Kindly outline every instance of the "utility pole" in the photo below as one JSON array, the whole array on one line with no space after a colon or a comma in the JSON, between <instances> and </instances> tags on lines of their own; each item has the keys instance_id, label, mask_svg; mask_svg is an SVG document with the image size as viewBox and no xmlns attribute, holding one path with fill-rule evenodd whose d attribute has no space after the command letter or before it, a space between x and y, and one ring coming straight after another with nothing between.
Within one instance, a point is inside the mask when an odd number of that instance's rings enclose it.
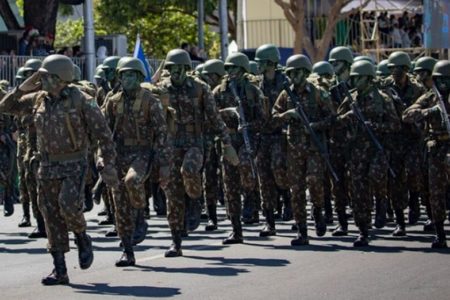
<instances>
[{"instance_id":1,"label":"utility pole","mask_svg":"<svg viewBox=\"0 0 450 300\"><path fill-rule=\"evenodd\" d=\"M198 21L197 19L198 25L198 48L204 50L204 0L198 0L197 8L198 14Z\"/></svg>"},{"instance_id":2,"label":"utility pole","mask_svg":"<svg viewBox=\"0 0 450 300\"><path fill-rule=\"evenodd\" d=\"M94 74L96 65L95 44L94 20L93 15L93 0L85 0L83 4L84 26L85 49L84 50L86 59L85 64L86 75L86 79L93 82L94 78Z\"/></svg>"},{"instance_id":3,"label":"utility pole","mask_svg":"<svg viewBox=\"0 0 450 300\"><path fill-rule=\"evenodd\" d=\"M219 13L220 25L221 47L221 56L222 60L225 60L228 55L228 15L227 4L227 0L219 0Z\"/></svg>"}]
</instances>

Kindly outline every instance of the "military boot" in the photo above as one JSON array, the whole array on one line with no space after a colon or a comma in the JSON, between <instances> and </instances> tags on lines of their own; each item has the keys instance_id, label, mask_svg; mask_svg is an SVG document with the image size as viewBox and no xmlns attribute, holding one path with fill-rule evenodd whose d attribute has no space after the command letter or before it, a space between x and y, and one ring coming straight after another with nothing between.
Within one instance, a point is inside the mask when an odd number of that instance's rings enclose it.
<instances>
[{"instance_id":1,"label":"military boot","mask_svg":"<svg viewBox=\"0 0 450 300\"><path fill-rule=\"evenodd\" d=\"M405 221L404 213L403 210L399 209L394 211L396 212L395 213L397 225L395 229L392 234L394 236L406 236Z\"/></svg>"},{"instance_id":2,"label":"military boot","mask_svg":"<svg viewBox=\"0 0 450 300\"><path fill-rule=\"evenodd\" d=\"M316 231L316 235L320 237L325 235L327 227L324 218L321 208L313 207L313 213L315 224Z\"/></svg>"},{"instance_id":3,"label":"military boot","mask_svg":"<svg viewBox=\"0 0 450 300\"><path fill-rule=\"evenodd\" d=\"M348 224L347 217L345 211L341 212L338 212L338 220L339 224L333 232L332 231L332 236L347 236L348 234Z\"/></svg>"},{"instance_id":4,"label":"military boot","mask_svg":"<svg viewBox=\"0 0 450 300\"><path fill-rule=\"evenodd\" d=\"M387 212L386 222L393 222L394 218L394 212L392 208L391 201L387 199L386 200L386 214Z\"/></svg>"},{"instance_id":5,"label":"military boot","mask_svg":"<svg viewBox=\"0 0 450 300\"><path fill-rule=\"evenodd\" d=\"M181 231L177 230L171 230L172 239L172 243L170 247L165 253L165 257L175 257L182 256L183 254L181 248L181 241L182 243L181 236Z\"/></svg>"},{"instance_id":6,"label":"military boot","mask_svg":"<svg viewBox=\"0 0 450 300\"><path fill-rule=\"evenodd\" d=\"M419 194L416 192L410 192L409 197L409 205L408 218L408 222L411 226L412 225L416 224L420 217L420 211Z\"/></svg>"},{"instance_id":7,"label":"military boot","mask_svg":"<svg viewBox=\"0 0 450 300\"><path fill-rule=\"evenodd\" d=\"M94 202L92 194L91 187L87 185L85 185L85 195L84 208L83 212L88 212L92 210L93 208Z\"/></svg>"},{"instance_id":8,"label":"military boot","mask_svg":"<svg viewBox=\"0 0 450 300\"><path fill-rule=\"evenodd\" d=\"M435 225L436 231L436 235L435 239L432 243L431 248L438 249L448 248L447 247L445 230L444 229L444 223L443 221L441 222L436 222Z\"/></svg>"},{"instance_id":9,"label":"military boot","mask_svg":"<svg viewBox=\"0 0 450 300\"><path fill-rule=\"evenodd\" d=\"M47 238L45 223L43 218L40 212L39 212L37 217L36 218L37 226L28 236L28 238Z\"/></svg>"},{"instance_id":10,"label":"military boot","mask_svg":"<svg viewBox=\"0 0 450 300\"><path fill-rule=\"evenodd\" d=\"M233 229L229 236L222 241L222 244L226 245L229 244L234 244L243 243L242 226L239 217L233 217L231 221Z\"/></svg>"},{"instance_id":11,"label":"military boot","mask_svg":"<svg viewBox=\"0 0 450 300\"><path fill-rule=\"evenodd\" d=\"M21 221L18 225L18 227L29 227L31 226L30 217L30 204L28 203L22 203L23 215L23 217Z\"/></svg>"},{"instance_id":12,"label":"military boot","mask_svg":"<svg viewBox=\"0 0 450 300\"><path fill-rule=\"evenodd\" d=\"M366 247L369 245L368 230L366 225L362 226L359 226L360 232L360 233L357 239L353 242L353 246L356 247Z\"/></svg>"},{"instance_id":13,"label":"military boot","mask_svg":"<svg viewBox=\"0 0 450 300\"><path fill-rule=\"evenodd\" d=\"M14 213L14 205L13 198L6 193L3 193L4 197L3 201L4 207L4 216L7 217L12 216Z\"/></svg>"},{"instance_id":14,"label":"military boot","mask_svg":"<svg viewBox=\"0 0 450 300\"><path fill-rule=\"evenodd\" d=\"M186 206L188 225L187 229L190 231L194 231L195 230L199 227L201 220L201 215L202 209L201 205L200 198L194 199L189 198L186 194Z\"/></svg>"},{"instance_id":15,"label":"military boot","mask_svg":"<svg viewBox=\"0 0 450 300\"><path fill-rule=\"evenodd\" d=\"M282 198L283 202L283 207L282 220L285 221L289 221L293 219L293 215L291 202L291 198L290 191L288 190L282 190L281 193Z\"/></svg>"},{"instance_id":16,"label":"military boot","mask_svg":"<svg viewBox=\"0 0 450 300\"><path fill-rule=\"evenodd\" d=\"M386 224L386 209L387 211L386 203L386 199L384 198L376 198L376 210L374 226L379 229L383 228Z\"/></svg>"},{"instance_id":17,"label":"military boot","mask_svg":"<svg viewBox=\"0 0 450 300\"><path fill-rule=\"evenodd\" d=\"M259 222L259 215L257 207L256 209L257 196L255 192L249 192L244 195L244 201L242 213L242 222L245 224L254 224Z\"/></svg>"},{"instance_id":18,"label":"military boot","mask_svg":"<svg viewBox=\"0 0 450 300\"><path fill-rule=\"evenodd\" d=\"M309 245L309 241L308 234L307 225L305 224L298 224L296 225L297 229L297 235L295 239L291 240L291 246L298 246Z\"/></svg>"},{"instance_id":19,"label":"military boot","mask_svg":"<svg viewBox=\"0 0 450 300\"><path fill-rule=\"evenodd\" d=\"M218 223L217 216L217 209L216 205L209 205L207 206L208 218L208 222L206 226L205 227L205 231L213 231L217 229L217 221Z\"/></svg>"},{"instance_id":20,"label":"military boot","mask_svg":"<svg viewBox=\"0 0 450 300\"><path fill-rule=\"evenodd\" d=\"M428 218L426 222L424 223L423 227L423 231L426 232L435 232L435 227L433 222L432 221L431 207L429 203L427 203L426 206L426 211Z\"/></svg>"},{"instance_id":21,"label":"military boot","mask_svg":"<svg viewBox=\"0 0 450 300\"><path fill-rule=\"evenodd\" d=\"M134 209L135 221L135 228L133 236L133 245L135 245L139 244L143 241L145 240L147 232L148 226L148 224L145 219L144 214L144 210L142 209Z\"/></svg>"},{"instance_id":22,"label":"military boot","mask_svg":"<svg viewBox=\"0 0 450 300\"><path fill-rule=\"evenodd\" d=\"M133 244L133 242L131 237L127 236L121 239L121 243L123 248L123 252L120 258L115 262L115 266L117 267L121 267L134 266L135 264L135 259L132 242Z\"/></svg>"},{"instance_id":23,"label":"military boot","mask_svg":"<svg viewBox=\"0 0 450 300\"><path fill-rule=\"evenodd\" d=\"M284 192L282 190L278 190L278 193L276 199L276 209L274 213L274 216L276 220L281 219L283 215L283 199L284 201L282 193Z\"/></svg>"},{"instance_id":24,"label":"military boot","mask_svg":"<svg viewBox=\"0 0 450 300\"><path fill-rule=\"evenodd\" d=\"M324 203L325 219L325 223L328 224L333 224L333 211L331 199L331 195L327 195L324 199L325 200Z\"/></svg>"},{"instance_id":25,"label":"military boot","mask_svg":"<svg viewBox=\"0 0 450 300\"><path fill-rule=\"evenodd\" d=\"M274 212L273 209L266 209L265 212L266 223L263 229L260 231L259 236L261 237L274 236L276 235L275 222Z\"/></svg>"},{"instance_id":26,"label":"military boot","mask_svg":"<svg viewBox=\"0 0 450 300\"><path fill-rule=\"evenodd\" d=\"M51 252L51 254L53 258L54 269L53 269L51 274L41 280L42 285L62 285L69 284L69 279L67 274L67 270L65 262L64 253L62 252Z\"/></svg>"},{"instance_id":27,"label":"military boot","mask_svg":"<svg viewBox=\"0 0 450 300\"><path fill-rule=\"evenodd\" d=\"M90 236L85 233L87 232L84 231L80 233L75 233L76 240L76 244L78 248L78 251L79 265L81 269L88 269L91 265L93 261L94 257L92 246L92 242Z\"/></svg>"}]
</instances>

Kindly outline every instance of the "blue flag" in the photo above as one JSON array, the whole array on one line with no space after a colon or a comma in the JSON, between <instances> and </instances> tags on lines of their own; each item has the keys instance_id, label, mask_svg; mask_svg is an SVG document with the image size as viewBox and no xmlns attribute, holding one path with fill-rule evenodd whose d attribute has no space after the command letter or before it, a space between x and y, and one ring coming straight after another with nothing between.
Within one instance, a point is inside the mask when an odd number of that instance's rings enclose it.
<instances>
[{"instance_id":1,"label":"blue flag","mask_svg":"<svg viewBox=\"0 0 450 300\"><path fill-rule=\"evenodd\" d=\"M144 82L151 82L151 77L152 75L150 69L151 71L151 69L146 59L144 51L141 43L140 36L138 33L135 46L134 53L133 57L137 58L143 62L147 75L145 78Z\"/></svg>"}]
</instances>

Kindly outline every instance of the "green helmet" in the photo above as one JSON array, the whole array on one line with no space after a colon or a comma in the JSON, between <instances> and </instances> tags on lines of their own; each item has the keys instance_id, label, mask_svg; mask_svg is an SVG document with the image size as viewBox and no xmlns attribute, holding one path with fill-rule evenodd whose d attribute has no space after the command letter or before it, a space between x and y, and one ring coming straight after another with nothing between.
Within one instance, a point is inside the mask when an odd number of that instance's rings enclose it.
<instances>
[{"instance_id":1,"label":"green helmet","mask_svg":"<svg viewBox=\"0 0 450 300\"><path fill-rule=\"evenodd\" d=\"M312 65L310 60L307 56L300 54L296 54L298 55L293 55L289 57L286 63L286 72L288 72L295 69L300 69L302 68L308 70L310 73L312 70Z\"/></svg>"},{"instance_id":2,"label":"green helmet","mask_svg":"<svg viewBox=\"0 0 450 300\"><path fill-rule=\"evenodd\" d=\"M422 57L418 59L415 63L415 65L413 71L427 70L428 71L432 72L434 67L437 62L437 60L431 57L427 56L426 57Z\"/></svg>"},{"instance_id":3,"label":"green helmet","mask_svg":"<svg viewBox=\"0 0 450 300\"><path fill-rule=\"evenodd\" d=\"M441 76L446 77L450 77L450 61L448 60L440 60L434 65L432 76L435 77Z\"/></svg>"},{"instance_id":4,"label":"green helmet","mask_svg":"<svg viewBox=\"0 0 450 300\"><path fill-rule=\"evenodd\" d=\"M106 78L105 73L103 69L97 67L95 71L94 78L97 79L103 79L105 80Z\"/></svg>"},{"instance_id":5,"label":"green helmet","mask_svg":"<svg viewBox=\"0 0 450 300\"><path fill-rule=\"evenodd\" d=\"M404 66L408 68L409 70L411 67L411 62L410 58L408 54L402 51L395 51L389 55L388 62L388 67Z\"/></svg>"},{"instance_id":6,"label":"green helmet","mask_svg":"<svg viewBox=\"0 0 450 300\"><path fill-rule=\"evenodd\" d=\"M44 59L40 68L38 72L46 73L58 76L62 80L66 82L73 82L74 69L72 60L68 57L64 55L57 54L53 54L48 56Z\"/></svg>"},{"instance_id":7,"label":"green helmet","mask_svg":"<svg viewBox=\"0 0 450 300\"><path fill-rule=\"evenodd\" d=\"M380 76L388 76L392 73L389 71L388 64L388 60L386 59L384 60L383 60L377 65L377 69L376 74Z\"/></svg>"},{"instance_id":8,"label":"green helmet","mask_svg":"<svg viewBox=\"0 0 450 300\"><path fill-rule=\"evenodd\" d=\"M255 55L255 61L269 61L274 63L278 63L280 60L280 53L278 49L275 45L271 44L265 44L257 48Z\"/></svg>"},{"instance_id":9,"label":"green helmet","mask_svg":"<svg viewBox=\"0 0 450 300\"><path fill-rule=\"evenodd\" d=\"M250 61L249 64L250 72L248 72L254 75L258 75L259 73L259 69L258 69L259 67L256 61Z\"/></svg>"},{"instance_id":10,"label":"green helmet","mask_svg":"<svg viewBox=\"0 0 450 300\"><path fill-rule=\"evenodd\" d=\"M118 61L119 63L120 57L118 56L110 56L106 58L105 58L102 64L102 69L114 69L114 71L117 67Z\"/></svg>"},{"instance_id":11,"label":"green helmet","mask_svg":"<svg viewBox=\"0 0 450 300\"><path fill-rule=\"evenodd\" d=\"M24 71L24 67L22 67L18 69L15 77L16 80L20 80L25 79L24 75L25 69Z\"/></svg>"},{"instance_id":12,"label":"green helmet","mask_svg":"<svg viewBox=\"0 0 450 300\"><path fill-rule=\"evenodd\" d=\"M350 72L350 76L367 76L376 77L376 75L375 68L373 64L365 60L361 60L352 64Z\"/></svg>"},{"instance_id":13,"label":"green helmet","mask_svg":"<svg viewBox=\"0 0 450 300\"><path fill-rule=\"evenodd\" d=\"M182 49L173 49L168 52L166 56L165 62L165 66L176 65L184 65L188 67L189 69L192 67L192 63L189 55L188 52Z\"/></svg>"},{"instance_id":14,"label":"green helmet","mask_svg":"<svg viewBox=\"0 0 450 300\"><path fill-rule=\"evenodd\" d=\"M227 66L237 66L242 68L246 71L244 72L249 72L250 70L249 61L248 57L244 54L239 52L237 52L229 55L226 59L224 65Z\"/></svg>"},{"instance_id":15,"label":"green helmet","mask_svg":"<svg viewBox=\"0 0 450 300\"><path fill-rule=\"evenodd\" d=\"M329 56L329 62L338 61L344 61L350 64L354 63L353 62L353 56L352 52L348 47L340 46L338 47L336 47L331 50Z\"/></svg>"},{"instance_id":16,"label":"green helmet","mask_svg":"<svg viewBox=\"0 0 450 300\"><path fill-rule=\"evenodd\" d=\"M372 58L368 56L361 55L356 57L355 57L353 62L355 62L363 60L370 62L370 63L374 64L374 62Z\"/></svg>"},{"instance_id":17,"label":"green helmet","mask_svg":"<svg viewBox=\"0 0 450 300\"><path fill-rule=\"evenodd\" d=\"M214 73L220 76L224 76L225 74L224 64L221 60L217 59L210 59L205 62L204 65L202 72L202 74L210 74Z\"/></svg>"},{"instance_id":18,"label":"green helmet","mask_svg":"<svg viewBox=\"0 0 450 300\"><path fill-rule=\"evenodd\" d=\"M122 57L119 61L116 69L119 74L124 71L131 70L137 71L139 72L145 77L147 76L146 72L145 67L142 61L137 58L131 57Z\"/></svg>"},{"instance_id":19,"label":"green helmet","mask_svg":"<svg viewBox=\"0 0 450 300\"><path fill-rule=\"evenodd\" d=\"M329 62L325 61L322 61L315 63L312 68L312 72L317 74L320 76L325 75L329 75L333 76L334 75L334 71L333 67Z\"/></svg>"},{"instance_id":20,"label":"green helmet","mask_svg":"<svg viewBox=\"0 0 450 300\"><path fill-rule=\"evenodd\" d=\"M81 81L82 78L81 74L81 70L79 66L75 64L73 66L74 70L73 79L75 81Z\"/></svg>"},{"instance_id":21,"label":"green helmet","mask_svg":"<svg viewBox=\"0 0 450 300\"><path fill-rule=\"evenodd\" d=\"M195 71L197 74L201 74L204 67L204 64L202 63L200 64L199 64L195 67Z\"/></svg>"},{"instance_id":22,"label":"green helmet","mask_svg":"<svg viewBox=\"0 0 450 300\"><path fill-rule=\"evenodd\" d=\"M25 63L23 67L24 68L24 72L31 71L38 71L42 64L42 61L39 59L28 59Z\"/></svg>"}]
</instances>

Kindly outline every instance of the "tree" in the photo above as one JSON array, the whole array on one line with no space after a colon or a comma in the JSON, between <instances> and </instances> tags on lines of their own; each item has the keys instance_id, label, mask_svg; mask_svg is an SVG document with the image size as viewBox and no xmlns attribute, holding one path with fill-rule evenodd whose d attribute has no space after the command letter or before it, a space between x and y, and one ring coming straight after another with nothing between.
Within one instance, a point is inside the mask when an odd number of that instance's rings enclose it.
<instances>
[{"instance_id":1,"label":"tree","mask_svg":"<svg viewBox=\"0 0 450 300\"><path fill-rule=\"evenodd\" d=\"M338 22L353 13L354 13L360 9L358 8L353 9L345 13L341 13L342 8L353 0L336 0L329 11L327 24L323 32L322 38L314 43L311 39L310 35L307 31L305 13L305 0L291 0L288 2L281 0L274 0L283 10L285 16L294 31L294 53L301 53L304 49L313 61L319 61L324 59L333 38L335 28ZM365 0L360 7L365 7L371 0Z\"/></svg>"},{"instance_id":2,"label":"tree","mask_svg":"<svg viewBox=\"0 0 450 300\"><path fill-rule=\"evenodd\" d=\"M11 30L14 29L16 30L21 28L9 4L9 0L0 0L0 15L3 19L7 28Z\"/></svg>"}]
</instances>

